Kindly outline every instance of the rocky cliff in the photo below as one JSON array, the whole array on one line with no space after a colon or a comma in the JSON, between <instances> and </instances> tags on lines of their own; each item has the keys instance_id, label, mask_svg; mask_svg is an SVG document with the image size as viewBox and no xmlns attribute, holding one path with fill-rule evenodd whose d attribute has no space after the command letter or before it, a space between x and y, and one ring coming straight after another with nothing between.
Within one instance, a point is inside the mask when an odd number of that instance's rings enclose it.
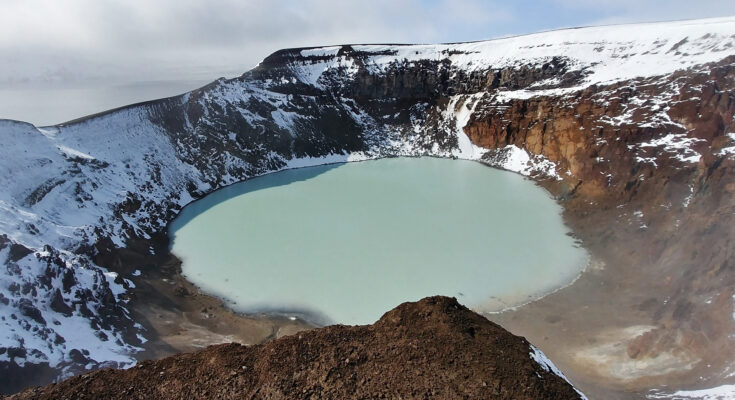
<instances>
[{"instance_id":1,"label":"rocky cliff","mask_svg":"<svg viewBox=\"0 0 735 400\"><path fill-rule=\"evenodd\" d=\"M584 317L572 329L602 344L573 349L582 358L560 355L574 377L590 385L625 383L635 390L670 383L674 370L677 383L703 384L695 378L706 369L715 383L729 375L733 356L728 342L733 330L733 197L735 62L735 18L564 30L477 43L408 46L354 45L278 51L241 77L221 80L181 96L131 106L43 129L13 121L1 121L0 204L0 316L0 367L7 378L4 390L16 390L15 382L40 382L93 368L132 365L139 353L160 345L160 328L144 311L152 296L171 309L192 300L194 290L181 280L168 252L166 226L184 205L222 186L284 168L389 156L426 155L473 159L530 176L550 190L565 207L565 217L599 265L577 284L548 299ZM612 364L589 365L579 360L609 346L626 351L614 354ZM532 305L499 318L524 322L519 331L549 316L531 314ZM570 325L550 322L527 336L563 338ZM605 342L606 329L626 332L616 343ZM627 311L609 321L595 321L594 313L614 313Z\"/></svg>"}]
</instances>

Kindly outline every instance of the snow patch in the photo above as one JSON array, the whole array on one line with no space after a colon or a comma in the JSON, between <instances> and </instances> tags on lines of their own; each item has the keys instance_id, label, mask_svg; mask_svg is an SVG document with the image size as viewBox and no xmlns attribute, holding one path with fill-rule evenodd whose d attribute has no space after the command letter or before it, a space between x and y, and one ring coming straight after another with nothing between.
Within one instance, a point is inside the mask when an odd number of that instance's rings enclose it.
<instances>
[{"instance_id":1,"label":"snow patch","mask_svg":"<svg viewBox=\"0 0 735 400\"><path fill-rule=\"evenodd\" d=\"M90 155L63 145L60 145L56 147L64 154L71 158L77 157L80 158L90 160L94 159L95 158Z\"/></svg>"},{"instance_id":2,"label":"snow patch","mask_svg":"<svg viewBox=\"0 0 735 400\"><path fill-rule=\"evenodd\" d=\"M506 147L488 152L482 161L490 165L518 173L525 176L540 175L557 179L557 180L563 180L556 171L556 165L551 161L540 155L531 155L525 150L513 145L507 145Z\"/></svg>"},{"instance_id":3,"label":"snow patch","mask_svg":"<svg viewBox=\"0 0 735 400\"><path fill-rule=\"evenodd\" d=\"M730 140L730 145L726 146L723 147L718 153L718 155L725 156L731 156L735 155L735 133L727 133L726 135Z\"/></svg>"},{"instance_id":4,"label":"snow patch","mask_svg":"<svg viewBox=\"0 0 735 400\"><path fill-rule=\"evenodd\" d=\"M648 142L641 143L637 146L641 148L656 147L662 147L665 152L671 153L675 154L676 159L684 163L697 163L701 158L701 154L693 150L692 146L699 142L706 141L703 139L689 137L685 134L676 134L670 133L663 137L652 140Z\"/></svg>"},{"instance_id":5,"label":"snow patch","mask_svg":"<svg viewBox=\"0 0 735 400\"><path fill-rule=\"evenodd\" d=\"M735 400L735 385L724 385L711 388L698 390L685 390L667 394L659 392L650 394L646 397L650 399L657 399L696 400Z\"/></svg>"},{"instance_id":6,"label":"snow patch","mask_svg":"<svg viewBox=\"0 0 735 400\"><path fill-rule=\"evenodd\" d=\"M472 160L479 160L488 150L475 145L471 141L464 131L464 127L466 126L478 103L485 93L478 93L468 96L452 96L447 106L447 109L444 114L445 119L453 117L456 121L455 128L455 132L458 141L458 145L457 149L453 151L453 156L463 159Z\"/></svg>"},{"instance_id":7,"label":"snow patch","mask_svg":"<svg viewBox=\"0 0 735 400\"><path fill-rule=\"evenodd\" d=\"M560 377L573 386L572 384L566 377L553 363L542 351L534 346L529 344L530 348L530 357L546 371L554 374ZM581 392L575 388L575 389L582 399L587 400L586 396Z\"/></svg>"}]
</instances>

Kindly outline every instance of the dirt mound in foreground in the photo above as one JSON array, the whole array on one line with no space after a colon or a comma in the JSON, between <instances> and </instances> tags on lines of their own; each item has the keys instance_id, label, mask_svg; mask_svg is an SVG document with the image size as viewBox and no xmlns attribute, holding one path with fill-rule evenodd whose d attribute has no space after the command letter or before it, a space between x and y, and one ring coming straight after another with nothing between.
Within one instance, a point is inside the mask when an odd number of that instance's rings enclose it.
<instances>
[{"instance_id":1,"label":"dirt mound in foreground","mask_svg":"<svg viewBox=\"0 0 735 400\"><path fill-rule=\"evenodd\" d=\"M372 326L331 326L281 338L262 345L247 346L232 344L212 346L198 352L178 355L155 361L147 361L127 370L103 370L72 378L59 384L23 391L10 399L57 399L64 398L189 399L196 398L229 399L310 399L383 398L564 399L580 399L579 395L566 381L532 359L530 344L461 305L454 298L430 297L415 303L404 303L386 314Z\"/></svg>"}]
</instances>

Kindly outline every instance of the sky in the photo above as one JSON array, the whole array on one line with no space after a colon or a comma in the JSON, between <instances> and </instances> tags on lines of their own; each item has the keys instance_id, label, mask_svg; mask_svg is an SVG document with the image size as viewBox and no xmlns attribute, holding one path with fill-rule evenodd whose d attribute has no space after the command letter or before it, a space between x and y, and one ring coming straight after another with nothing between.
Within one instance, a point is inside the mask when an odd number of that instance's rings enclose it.
<instances>
[{"instance_id":1,"label":"sky","mask_svg":"<svg viewBox=\"0 0 735 400\"><path fill-rule=\"evenodd\" d=\"M735 0L502 0L382 0L360 1L334 0L53 0L0 0L0 85L21 84L32 82L47 84L91 82L97 80L132 82L155 80L212 80L218 77L238 75L255 65L268 54L281 48L348 43L418 43L470 41L572 26L724 16L735 14Z\"/></svg>"},{"instance_id":2,"label":"sky","mask_svg":"<svg viewBox=\"0 0 735 400\"><path fill-rule=\"evenodd\" d=\"M426 43L472 41L574 26L713 17L735 15L735 0L380 0L360 1L338 0L0 0L0 117L7 117L9 107L13 107L9 92L26 91L111 85L139 87L148 82L161 87L161 94L170 89L163 82L173 82L176 89L211 81L219 77L235 77L248 70L269 54L281 48L351 43ZM159 94L152 88L146 96Z\"/></svg>"}]
</instances>

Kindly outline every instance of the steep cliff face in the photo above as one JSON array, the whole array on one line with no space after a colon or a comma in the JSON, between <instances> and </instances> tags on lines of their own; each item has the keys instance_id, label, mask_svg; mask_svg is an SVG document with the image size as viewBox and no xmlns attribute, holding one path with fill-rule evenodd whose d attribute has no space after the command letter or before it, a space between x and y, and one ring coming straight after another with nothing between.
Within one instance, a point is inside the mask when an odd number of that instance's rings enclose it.
<instances>
[{"instance_id":1,"label":"steep cliff face","mask_svg":"<svg viewBox=\"0 0 735 400\"><path fill-rule=\"evenodd\" d=\"M271 171L314 164L401 155L427 155L473 159L534 177L564 203L568 220L593 254L606 262L610 276L639 268L641 281L658 288L652 301L641 299L641 311L653 328L623 343L631 358L657 355L674 347L685 347L689 358L701 363L725 341L733 328L732 313L733 161L735 154L735 127L733 123L735 19L726 19L565 30L485 42L428 46L354 45L278 51L238 79L220 80L182 96L135 105L53 127L39 128L11 121L0 121L2 138L0 232L0 256L6 268L0 270L0 365L5 373L43 378L109 365L126 366L156 333L138 315L141 287L160 270L168 256L166 226L184 205L222 186ZM644 297L645 290L632 285L633 298Z\"/></svg>"},{"instance_id":2,"label":"steep cliff face","mask_svg":"<svg viewBox=\"0 0 735 400\"><path fill-rule=\"evenodd\" d=\"M562 172L563 184L545 184L564 203L566 219L584 241L585 246L609 271L600 274L594 294L578 295L587 302L563 303L593 320L599 315L613 315L623 310L633 316L626 324L608 323L607 331L585 330L589 337L602 343L580 346L572 358L597 358L598 376L610 378L622 387L650 387L665 381L662 376L696 371L714 381L727 375L734 355L729 351L732 332L732 289L735 283L732 241L735 212L735 163L730 155L735 144L735 97L732 89L735 82L735 58L663 77L632 80L608 86L595 86L565 97L540 97L509 101L501 105L489 100L478 104L464 131L477 146L492 148L514 145L551 160ZM605 340L614 325L621 331L638 326L611 343ZM614 364L604 359L612 355L602 348L612 343L621 347ZM589 303L604 303L590 310Z\"/></svg>"},{"instance_id":3,"label":"steep cliff face","mask_svg":"<svg viewBox=\"0 0 735 400\"><path fill-rule=\"evenodd\" d=\"M464 129L474 144L486 148L497 148L513 145L547 158L580 182L578 189L589 198L602 197L616 201L629 201L634 187L630 182L638 176L649 176L659 170L694 170L703 156L718 157L722 147L732 146L731 138L726 135L735 129L733 118L735 104L729 89L735 82L735 57L728 57L720 62L661 77L640 78L605 86L596 86L563 96L539 96L527 99L498 100L492 96L483 97L475 105L474 112Z\"/></svg>"}]
</instances>

